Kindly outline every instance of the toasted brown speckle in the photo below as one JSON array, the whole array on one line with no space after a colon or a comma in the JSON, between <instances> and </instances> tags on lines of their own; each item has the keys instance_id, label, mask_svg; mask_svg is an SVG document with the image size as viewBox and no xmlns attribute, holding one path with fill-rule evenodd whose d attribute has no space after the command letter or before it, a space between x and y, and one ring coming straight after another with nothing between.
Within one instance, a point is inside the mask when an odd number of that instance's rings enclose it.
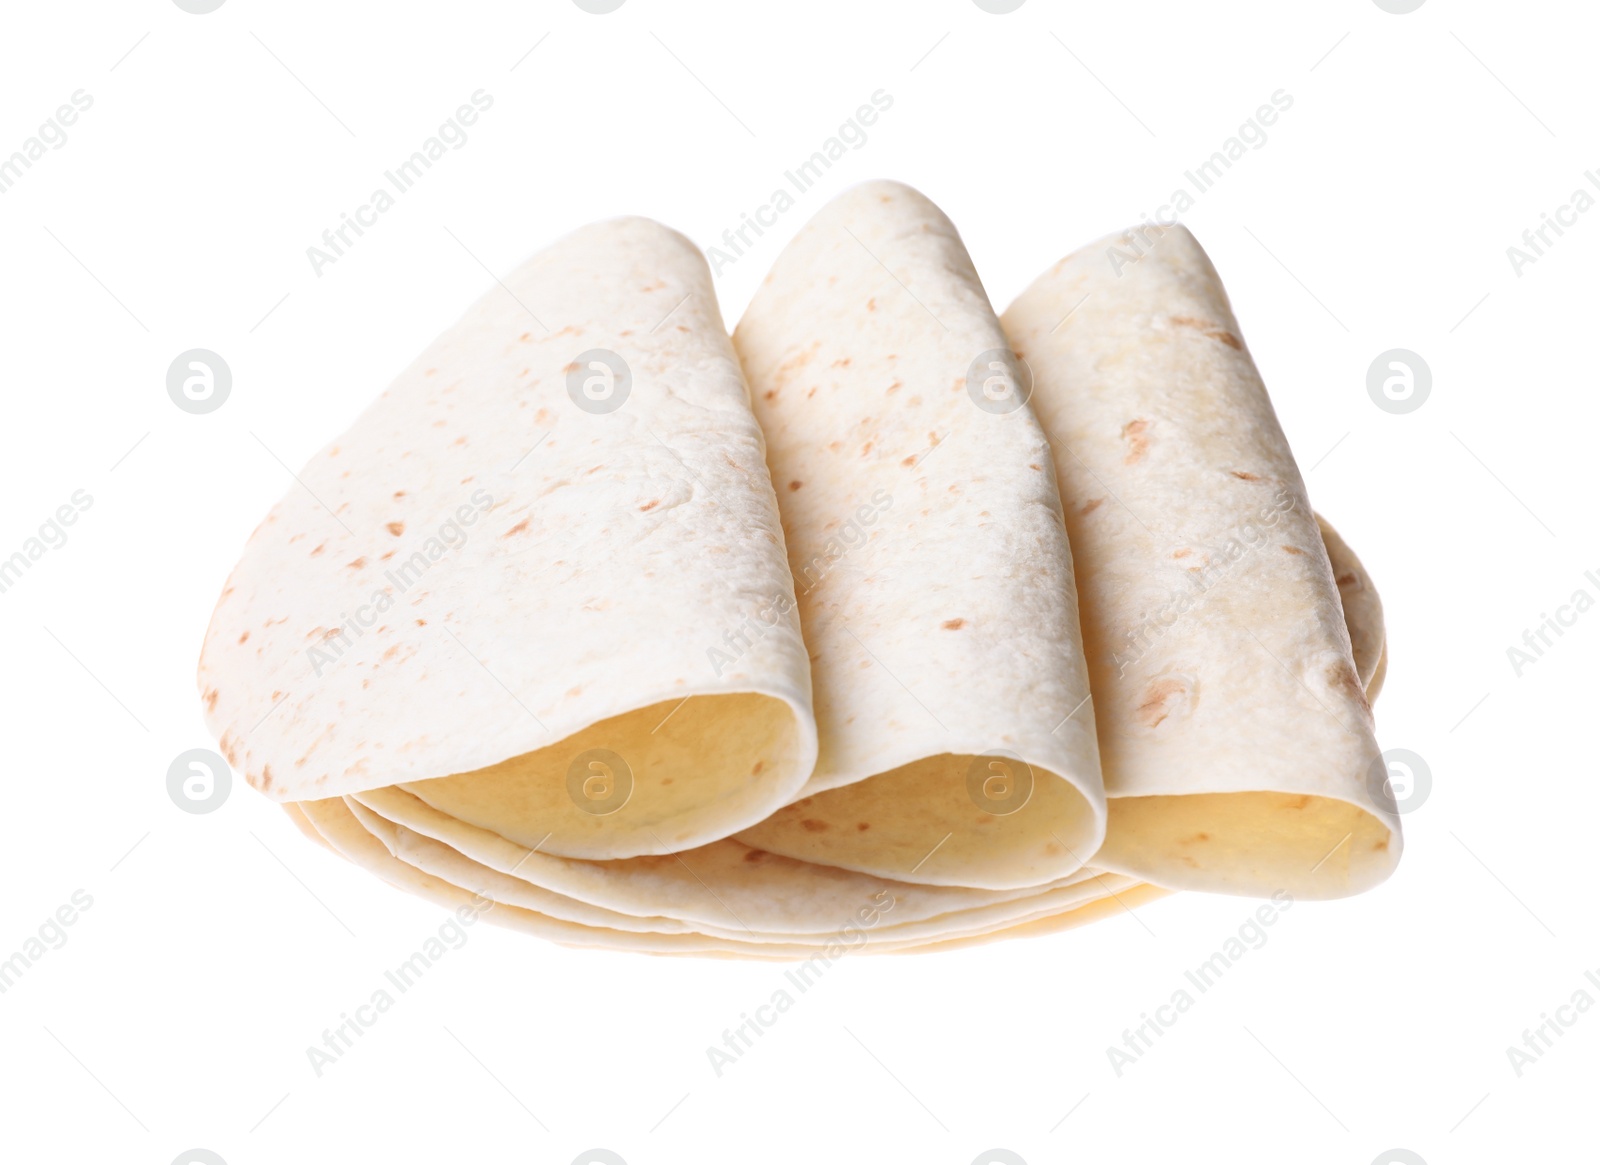
<instances>
[{"instance_id":1,"label":"toasted brown speckle","mask_svg":"<svg viewBox=\"0 0 1600 1165\"><path fill-rule=\"evenodd\" d=\"M386 524L386 528L391 535L398 537L403 535L405 528L403 522L391 522Z\"/></svg>"},{"instance_id":2,"label":"toasted brown speckle","mask_svg":"<svg viewBox=\"0 0 1600 1165\"><path fill-rule=\"evenodd\" d=\"M1281 548L1283 550L1287 553L1298 556L1303 554L1304 552L1297 547L1285 543Z\"/></svg>"},{"instance_id":3,"label":"toasted brown speckle","mask_svg":"<svg viewBox=\"0 0 1600 1165\"><path fill-rule=\"evenodd\" d=\"M1127 423L1123 428L1121 434L1128 445L1128 451L1124 459L1124 464L1131 465L1137 463L1147 451L1150 438L1146 435L1150 423L1144 419L1136 419Z\"/></svg>"},{"instance_id":4,"label":"toasted brown speckle","mask_svg":"<svg viewBox=\"0 0 1600 1165\"><path fill-rule=\"evenodd\" d=\"M1136 710L1136 717L1148 727L1155 728L1169 716L1168 701L1173 697L1183 694L1186 689L1184 683L1169 677L1154 679L1146 688L1142 701Z\"/></svg>"},{"instance_id":5,"label":"toasted brown speckle","mask_svg":"<svg viewBox=\"0 0 1600 1165\"><path fill-rule=\"evenodd\" d=\"M807 832L822 832L828 830L829 826L827 822L816 819L807 818L801 820L800 824Z\"/></svg>"},{"instance_id":6,"label":"toasted brown speckle","mask_svg":"<svg viewBox=\"0 0 1600 1165\"><path fill-rule=\"evenodd\" d=\"M942 628L948 630L960 630L965 624L965 619L957 617L946 621L941 624Z\"/></svg>"}]
</instances>

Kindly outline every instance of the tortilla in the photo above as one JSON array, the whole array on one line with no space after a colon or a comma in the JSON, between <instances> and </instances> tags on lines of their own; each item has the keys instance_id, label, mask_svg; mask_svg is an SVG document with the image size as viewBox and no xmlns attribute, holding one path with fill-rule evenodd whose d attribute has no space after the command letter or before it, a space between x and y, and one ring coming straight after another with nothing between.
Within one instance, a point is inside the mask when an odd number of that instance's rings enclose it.
<instances>
[{"instance_id":1,"label":"tortilla","mask_svg":"<svg viewBox=\"0 0 1600 1165\"><path fill-rule=\"evenodd\" d=\"M1370 704L1374 702L1383 682L1386 669L1387 652L1381 600L1372 579L1355 553L1329 523L1319 513L1316 518L1329 559L1351 641L1352 659Z\"/></svg>"},{"instance_id":2,"label":"tortilla","mask_svg":"<svg viewBox=\"0 0 1600 1165\"><path fill-rule=\"evenodd\" d=\"M1101 843L1104 807L1071 560L1046 437L1007 376L1008 344L954 226L927 198L895 182L873 182L849 190L821 209L781 254L733 335L768 447L812 670L821 751L805 797L738 835L751 846L807 861L927 884L1001 889L1042 884L1077 870Z\"/></svg>"},{"instance_id":3,"label":"tortilla","mask_svg":"<svg viewBox=\"0 0 1600 1165\"><path fill-rule=\"evenodd\" d=\"M313 839L411 894L564 945L640 953L829 963L845 954L955 950L1120 915L1177 888L1334 897L1380 878L1400 850L1397 823L1361 760L1376 757L1369 716L1388 658L1381 600L1358 557L1311 507L1213 270L1191 237L1174 235L1115 280L1073 255L996 320L953 226L926 198L896 183L869 183L831 202L786 250L729 344L702 259L682 237L640 218L587 227L538 255L474 307L305 471L252 539L213 616L199 670L209 718L229 758Z\"/></svg>"},{"instance_id":4,"label":"tortilla","mask_svg":"<svg viewBox=\"0 0 1600 1165\"><path fill-rule=\"evenodd\" d=\"M530 907L523 888L509 886L504 875L492 875L468 888L440 878L415 865L393 857L358 815L350 799L331 798L300 803L295 807L332 850L401 889L453 910L467 909L490 922L569 946L653 954L717 955L798 961L850 951L893 953L935 941L997 934L1013 926L1066 915L1122 891L1134 890L1131 879L1094 872L1078 889L1059 891L1032 911L1013 917L973 917L966 925L950 928L916 927L896 933L892 927L878 933L860 920L875 903L869 901L854 914L845 916L831 932L807 939L765 938L750 933L741 939L696 933L680 933L579 924ZM891 899L885 908L878 899L877 909L886 915L898 905Z\"/></svg>"},{"instance_id":5,"label":"tortilla","mask_svg":"<svg viewBox=\"0 0 1600 1165\"><path fill-rule=\"evenodd\" d=\"M313 458L252 537L214 612L198 670L208 721L230 763L268 796L298 802L399 785L444 813L551 854L611 858L700 845L760 820L796 795L813 769L816 749L807 660L760 433L700 254L684 237L642 218L621 218L584 228L530 259L444 333L336 440Z\"/></svg>"},{"instance_id":6,"label":"tortilla","mask_svg":"<svg viewBox=\"0 0 1600 1165\"><path fill-rule=\"evenodd\" d=\"M1034 376L1033 406L1051 437L1075 561L1109 809L1107 840L1094 863L1167 887L1262 895L1284 888L1302 898L1336 897L1364 890L1389 875L1402 849L1398 816L1371 776L1381 761L1337 586L1305 488L1214 269L1192 234L1178 226L1154 239L1131 232L1105 239L1058 262L1004 313L1005 331Z\"/></svg>"}]
</instances>

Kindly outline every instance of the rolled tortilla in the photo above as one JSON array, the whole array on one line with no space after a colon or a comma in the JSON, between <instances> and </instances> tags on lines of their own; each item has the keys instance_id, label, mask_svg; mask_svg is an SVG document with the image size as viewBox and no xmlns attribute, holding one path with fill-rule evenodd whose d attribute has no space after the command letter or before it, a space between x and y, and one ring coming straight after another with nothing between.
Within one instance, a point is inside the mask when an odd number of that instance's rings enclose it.
<instances>
[{"instance_id":1,"label":"rolled tortilla","mask_svg":"<svg viewBox=\"0 0 1600 1165\"><path fill-rule=\"evenodd\" d=\"M1300 476L1213 266L1189 232L1178 226L1152 241L1128 231L1060 260L1005 312L1004 325L1018 354L1032 367L1035 409L1051 437L1075 561L1109 806L1109 832L1095 864L1173 888L1261 895L1285 888L1300 897L1333 897L1359 892L1388 876L1401 851L1399 820L1372 777L1380 756L1332 570Z\"/></svg>"},{"instance_id":2,"label":"rolled tortilla","mask_svg":"<svg viewBox=\"0 0 1600 1165\"><path fill-rule=\"evenodd\" d=\"M952 223L925 197L895 182L872 182L845 192L821 210L783 251L733 335L767 442L812 668L821 752L803 799L738 835L756 849L899 880L995 889L1042 884L1077 869L1100 846L1104 809L1072 569L1046 438L1009 376L1008 344Z\"/></svg>"},{"instance_id":3,"label":"rolled tortilla","mask_svg":"<svg viewBox=\"0 0 1600 1165\"><path fill-rule=\"evenodd\" d=\"M255 533L222 594L206 636L198 674L208 721L229 760L259 790L287 802L400 786L444 814L549 854L608 859L696 846L758 821L796 795L815 765L809 670L760 433L699 252L682 236L646 219L624 218L588 226L541 252L481 299L309 465Z\"/></svg>"}]
</instances>

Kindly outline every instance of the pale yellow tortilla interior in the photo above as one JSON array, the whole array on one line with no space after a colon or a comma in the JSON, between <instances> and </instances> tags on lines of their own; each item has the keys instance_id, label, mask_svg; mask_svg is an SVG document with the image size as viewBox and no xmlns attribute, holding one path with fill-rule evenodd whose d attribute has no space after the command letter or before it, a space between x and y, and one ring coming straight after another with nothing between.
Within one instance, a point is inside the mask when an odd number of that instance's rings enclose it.
<instances>
[{"instance_id":1,"label":"pale yellow tortilla interior","mask_svg":"<svg viewBox=\"0 0 1600 1165\"><path fill-rule=\"evenodd\" d=\"M1096 841L1093 806L1072 784L1050 772L1032 766L1032 794L1019 810L999 815L982 810L969 794L968 776L978 756L943 754L925 757L857 783L813 795L784 808L737 836L748 845L797 859L917 883L999 890L1038 885L1063 876L1089 859Z\"/></svg>"},{"instance_id":2,"label":"pale yellow tortilla interior","mask_svg":"<svg viewBox=\"0 0 1600 1165\"><path fill-rule=\"evenodd\" d=\"M1390 831L1383 822L1358 806L1328 797L1268 792L1247 792L1116 798L1109 801L1110 824L1105 845L1095 858L1096 864L1170 886L1226 893L1261 895L1268 885L1302 898L1337 898L1380 880L1392 865Z\"/></svg>"},{"instance_id":3,"label":"pale yellow tortilla interior","mask_svg":"<svg viewBox=\"0 0 1600 1165\"><path fill-rule=\"evenodd\" d=\"M557 743L475 771L399 785L440 812L547 854L601 860L683 850L725 836L773 798L772 782L795 774L801 746L794 708L780 699L751 692L665 701L595 723ZM606 813L588 812L568 793L569 770L580 755L596 748L617 754L631 774L632 791L621 807ZM608 763L597 759L580 766L597 778L596 792L625 784L627 775L591 767Z\"/></svg>"}]
</instances>

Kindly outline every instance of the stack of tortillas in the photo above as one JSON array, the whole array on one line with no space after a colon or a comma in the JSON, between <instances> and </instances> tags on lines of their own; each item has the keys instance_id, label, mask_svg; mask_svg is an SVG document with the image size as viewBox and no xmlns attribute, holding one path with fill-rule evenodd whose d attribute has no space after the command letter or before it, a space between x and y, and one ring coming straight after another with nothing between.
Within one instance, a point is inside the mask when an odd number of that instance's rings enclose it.
<instances>
[{"instance_id":1,"label":"stack of tortillas","mask_svg":"<svg viewBox=\"0 0 1600 1165\"><path fill-rule=\"evenodd\" d=\"M929 950L1071 927L1177 889L1314 898L1354 894L1384 879L1400 856L1400 829L1371 722L1385 646L1380 602L1354 553L1317 517L1211 262L1184 228L1148 229L1092 245L1052 266L998 319L953 225L925 197L901 185L876 181L829 203L783 252L730 340L701 253L681 235L642 218L585 227L534 257L477 303L311 463L254 534L211 619L198 674L207 717L228 759L315 839L400 888L563 944L660 953L805 959L851 951Z\"/></svg>"}]
</instances>

